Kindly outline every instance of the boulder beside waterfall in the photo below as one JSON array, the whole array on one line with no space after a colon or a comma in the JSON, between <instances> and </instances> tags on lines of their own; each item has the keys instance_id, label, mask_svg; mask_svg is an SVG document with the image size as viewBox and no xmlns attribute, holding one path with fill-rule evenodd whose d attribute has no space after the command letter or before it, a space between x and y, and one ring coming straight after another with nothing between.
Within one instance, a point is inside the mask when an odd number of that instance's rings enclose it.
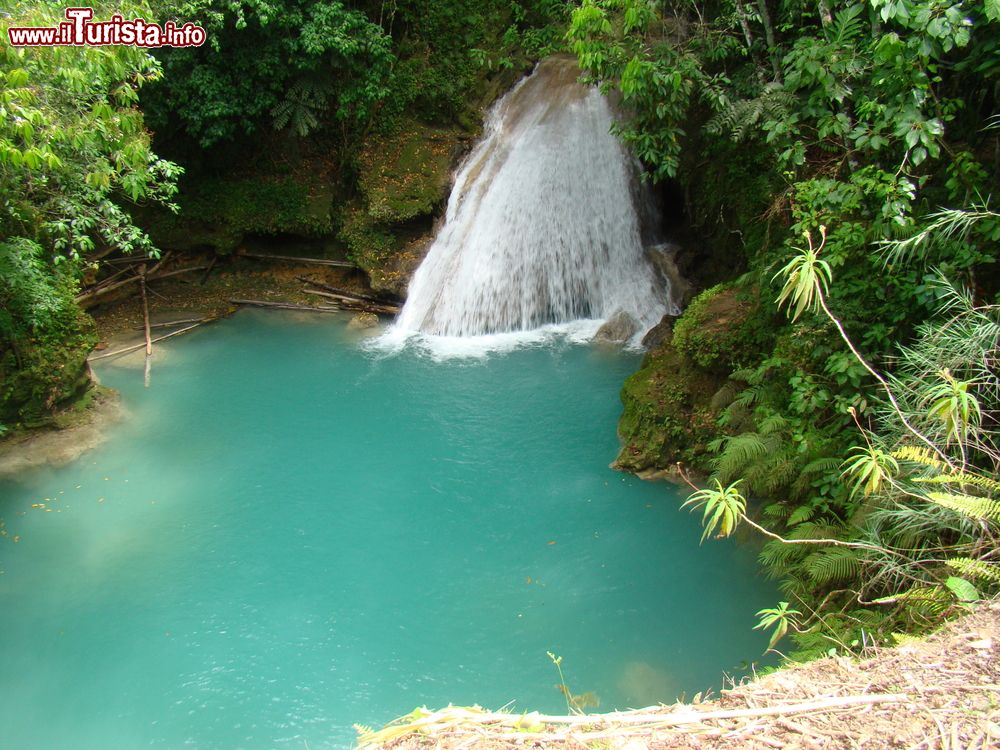
<instances>
[{"instance_id":1,"label":"boulder beside waterfall","mask_svg":"<svg viewBox=\"0 0 1000 750\"><path fill-rule=\"evenodd\" d=\"M624 344L629 342L638 331L639 324L634 317L624 310L618 310L600 327L594 337L595 341L603 343Z\"/></svg>"}]
</instances>

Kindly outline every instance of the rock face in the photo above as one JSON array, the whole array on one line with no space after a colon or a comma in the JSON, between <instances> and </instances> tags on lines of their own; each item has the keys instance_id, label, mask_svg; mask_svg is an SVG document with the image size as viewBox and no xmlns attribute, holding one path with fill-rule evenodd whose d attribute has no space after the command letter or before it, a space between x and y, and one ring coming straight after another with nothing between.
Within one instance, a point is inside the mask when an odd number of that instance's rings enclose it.
<instances>
[{"instance_id":1,"label":"rock face","mask_svg":"<svg viewBox=\"0 0 1000 750\"><path fill-rule=\"evenodd\" d=\"M623 344L627 342L635 335L639 328L638 322L629 314L623 310L619 310L612 315L598 330L594 337L594 341L605 343Z\"/></svg>"},{"instance_id":2,"label":"rock face","mask_svg":"<svg viewBox=\"0 0 1000 750\"><path fill-rule=\"evenodd\" d=\"M433 233L433 218L447 199L454 165L467 144L471 134L456 128L438 128L414 122L405 122L393 133L374 139L366 145L359 157L358 197L345 208L339 236L347 246L350 256L369 276L372 290L404 297L409 279L422 259Z\"/></svg>"},{"instance_id":3,"label":"rock face","mask_svg":"<svg viewBox=\"0 0 1000 750\"><path fill-rule=\"evenodd\" d=\"M686 308L692 299L694 291L693 285L686 279L681 274L677 264L677 255L681 250L680 246L670 243L664 243L647 248L646 253L654 267L663 279L668 282L673 303L680 309Z\"/></svg>"}]
</instances>

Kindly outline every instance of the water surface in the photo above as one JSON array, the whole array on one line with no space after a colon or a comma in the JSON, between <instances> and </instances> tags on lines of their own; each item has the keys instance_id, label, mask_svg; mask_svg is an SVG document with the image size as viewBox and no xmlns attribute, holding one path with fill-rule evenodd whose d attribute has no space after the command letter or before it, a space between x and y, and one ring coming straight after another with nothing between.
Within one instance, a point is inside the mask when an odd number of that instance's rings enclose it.
<instances>
[{"instance_id":1,"label":"water surface","mask_svg":"<svg viewBox=\"0 0 1000 750\"><path fill-rule=\"evenodd\" d=\"M547 650L561 655L570 689L598 693L602 710L648 704L711 688L762 652L767 637L751 631L755 611L777 600L772 587L757 577L752 550L727 543L698 544L698 519L677 510L679 494L666 483L651 484L612 471L621 382L637 367L638 357L565 343L531 347L476 360L442 362L408 351L387 357L361 351L339 318L247 312L158 346L150 389L143 388L141 369L105 364L99 374L121 392L130 415L105 444L62 470L37 470L0 487L0 511L9 535L0 540L0 720L3 747L126 750L133 748L343 748L353 741L352 722L379 725L419 705L474 704L566 711Z\"/></svg>"}]
</instances>

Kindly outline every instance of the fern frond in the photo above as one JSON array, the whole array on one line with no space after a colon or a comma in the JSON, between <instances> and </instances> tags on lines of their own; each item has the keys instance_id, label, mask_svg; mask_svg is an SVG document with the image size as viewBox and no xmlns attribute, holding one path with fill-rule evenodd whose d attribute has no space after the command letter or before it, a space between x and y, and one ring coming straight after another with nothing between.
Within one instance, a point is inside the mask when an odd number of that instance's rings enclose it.
<instances>
[{"instance_id":1,"label":"fern frond","mask_svg":"<svg viewBox=\"0 0 1000 750\"><path fill-rule=\"evenodd\" d=\"M837 457L821 457L807 463L802 469L802 474L822 474L826 473L833 474L838 474L841 466L841 459Z\"/></svg>"},{"instance_id":2,"label":"fern frond","mask_svg":"<svg viewBox=\"0 0 1000 750\"><path fill-rule=\"evenodd\" d=\"M783 519L788 518L793 511L793 507L784 503L772 503L765 507L764 507L762 511L765 516L772 519Z\"/></svg>"},{"instance_id":3,"label":"fern frond","mask_svg":"<svg viewBox=\"0 0 1000 750\"><path fill-rule=\"evenodd\" d=\"M714 462L715 471L723 482L727 482L735 475L741 472L748 464L765 456L767 452L767 445L758 433L744 433L728 439L722 452Z\"/></svg>"},{"instance_id":4,"label":"fern frond","mask_svg":"<svg viewBox=\"0 0 1000 750\"><path fill-rule=\"evenodd\" d=\"M708 133L718 135L728 132L732 140L738 142L744 140L761 123L771 120L786 120L790 110L797 101L795 95L784 90L780 84L773 83L766 86L760 95L752 99L735 101L728 104L707 123L705 128Z\"/></svg>"},{"instance_id":5,"label":"fern frond","mask_svg":"<svg viewBox=\"0 0 1000 750\"><path fill-rule=\"evenodd\" d=\"M965 577L983 580L993 583L1000 583L1000 564L983 560L978 560L966 557L964 558L954 558L946 561L946 565Z\"/></svg>"},{"instance_id":6,"label":"fern frond","mask_svg":"<svg viewBox=\"0 0 1000 750\"><path fill-rule=\"evenodd\" d=\"M785 453L779 451L779 439L775 436L769 436L764 440L768 451L762 459L747 464L742 471L752 492L773 496L777 494L793 482L798 474L798 464L796 460Z\"/></svg>"},{"instance_id":7,"label":"fern frond","mask_svg":"<svg viewBox=\"0 0 1000 750\"><path fill-rule=\"evenodd\" d=\"M808 505L801 505L787 518L787 524L790 526L795 526L804 522L811 520L815 513L815 508Z\"/></svg>"},{"instance_id":8,"label":"fern frond","mask_svg":"<svg viewBox=\"0 0 1000 750\"><path fill-rule=\"evenodd\" d=\"M772 414L761 421L759 428L759 432L763 435L778 433L786 428L788 424L787 420L780 414Z\"/></svg>"},{"instance_id":9,"label":"fern frond","mask_svg":"<svg viewBox=\"0 0 1000 750\"><path fill-rule=\"evenodd\" d=\"M790 599L803 599L811 594L813 586L811 582L808 582L796 576L790 575L779 582L778 587L783 594Z\"/></svg>"},{"instance_id":10,"label":"fern frond","mask_svg":"<svg viewBox=\"0 0 1000 750\"><path fill-rule=\"evenodd\" d=\"M731 380L744 382L745 383L752 383L756 377L759 368L742 368L732 372L729 376Z\"/></svg>"},{"instance_id":11,"label":"fern frond","mask_svg":"<svg viewBox=\"0 0 1000 750\"><path fill-rule=\"evenodd\" d=\"M983 475L958 471L951 473L934 475L930 477L914 478L913 481L922 483L941 484L959 484L976 486L988 491L988 492L1000 494L1000 481L994 479Z\"/></svg>"},{"instance_id":12,"label":"fern frond","mask_svg":"<svg viewBox=\"0 0 1000 750\"><path fill-rule=\"evenodd\" d=\"M732 404L744 407L749 408L761 401L762 397L765 392L764 385L751 385L744 389L733 399Z\"/></svg>"},{"instance_id":13,"label":"fern frond","mask_svg":"<svg viewBox=\"0 0 1000 750\"><path fill-rule=\"evenodd\" d=\"M898 460L911 462L926 466L941 471L947 469L947 465L930 450L927 448L912 446L904 446L892 452L892 456Z\"/></svg>"},{"instance_id":14,"label":"fern frond","mask_svg":"<svg viewBox=\"0 0 1000 750\"><path fill-rule=\"evenodd\" d=\"M710 405L714 411L718 411L730 405L734 400L741 389L739 385L732 380L728 380L711 398Z\"/></svg>"},{"instance_id":15,"label":"fern frond","mask_svg":"<svg viewBox=\"0 0 1000 750\"><path fill-rule=\"evenodd\" d=\"M765 543L758 556L758 560L765 567L782 566L786 564L801 551L797 549L797 545L788 545L776 540Z\"/></svg>"},{"instance_id":16,"label":"fern frond","mask_svg":"<svg viewBox=\"0 0 1000 750\"><path fill-rule=\"evenodd\" d=\"M818 519L820 520L802 523L795 527L788 535L790 539L839 539L844 530L843 526L827 519Z\"/></svg>"},{"instance_id":17,"label":"fern frond","mask_svg":"<svg viewBox=\"0 0 1000 750\"><path fill-rule=\"evenodd\" d=\"M865 5L857 4L838 11L834 21L827 30L827 37L829 41L839 46L847 46L852 44L858 39L862 32L862 21L861 14Z\"/></svg>"},{"instance_id":18,"label":"fern frond","mask_svg":"<svg viewBox=\"0 0 1000 750\"><path fill-rule=\"evenodd\" d=\"M860 570L860 555L857 549L841 547L820 550L812 554L804 561L803 568L814 584L821 586L834 582L843 581L858 577Z\"/></svg>"},{"instance_id":19,"label":"fern frond","mask_svg":"<svg viewBox=\"0 0 1000 750\"><path fill-rule=\"evenodd\" d=\"M1000 502L988 498L972 496L963 494L936 492L927 492L926 497L933 502L941 506L971 519L983 521L1000 521Z\"/></svg>"},{"instance_id":20,"label":"fern frond","mask_svg":"<svg viewBox=\"0 0 1000 750\"><path fill-rule=\"evenodd\" d=\"M951 603L951 596L942 586L923 586L913 587L899 594L874 600L876 604L901 602L912 608L936 615L943 613Z\"/></svg>"},{"instance_id":21,"label":"fern frond","mask_svg":"<svg viewBox=\"0 0 1000 750\"><path fill-rule=\"evenodd\" d=\"M873 609L857 609L848 613L848 616L857 622L862 627L871 630L876 630L886 623L887 618L885 614Z\"/></svg>"}]
</instances>

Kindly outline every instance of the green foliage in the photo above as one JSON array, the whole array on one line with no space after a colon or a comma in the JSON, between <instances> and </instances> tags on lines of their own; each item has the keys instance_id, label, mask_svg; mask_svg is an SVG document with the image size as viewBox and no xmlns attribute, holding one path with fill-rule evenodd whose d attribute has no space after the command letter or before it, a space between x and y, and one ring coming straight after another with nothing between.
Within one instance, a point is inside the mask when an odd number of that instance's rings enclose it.
<instances>
[{"instance_id":1,"label":"green foliage","mask_svg":"<svg viewBox=\"0 0 1000 750\"><path fill-rule=\"evenodd\" d=\"M699 459L720 487L740 480L747 494L765 500L763 516L790 540L829 539L862 544L856 547L766 544L761 557L789 593L826 610L795 636L802 653L826 653L832 639L849 649L905 628L924 628L972 596L963 581L994 594L996 583L947 566L942 560L959 559L990 565L995 552L998 450L996 434L1000 388L996 376L997 276L994 265L1000 225L988 197L998 189L992 156L999 147L995 87L1000 29L993 9L945 0L842 0L811 9L795 4L764 4L752 15L745 6L671 6L669 12L643 0L587 0L575 11L569 37L582 66L607 89L616 89L630 117L621 134L657 180L675 176L690 197L686 207L710 248L744 287L758 286L762 303L752 315L777 329L757 347L728 360L729 346L712 347L712 315L703 315L701 297L675 328L675 347L698 365L730 372L730 382L715 391L715 437L707 443L715 457ZM845 615L851 595L881 604ZM785 307L790 319L779 324L772 314Z\"/></svg>"},{"instance_id":2,"label":"green foliage","mask_svg":"<svg viewBox=\"0 0 1000 750\"><path fill-rule=\"evenodd\" d=\"M294 128L301 136L313 131L326 116L352 131L366 123L388 93L393 64L392 41L385 31L359 10L348 8L338 0L191 0L178 7L165 6L162 14L200 20L205 27L210 42L200 48L167 49L162 55L165 74L163 82L143 100L156 129L166 129L178 119L189 136L205 147L226 139L255 132L265 125Z\"/></svg>"},{"instance_id":3,"label":"green foliage","mask_svg":"<svg viewBox=\"0 0 1000 750\"><path fill-rule=\"evenodd\" d=\"M130 211L137 202L170 204L181 168L153 154L143 117L136 105L140 88L161 76L159 63L146 51L133 47L85 47L15 48L0 43L0 420L35 423L86 386L85 355L95 342L92 325L73 303L78 281L94 253L121 252L157 253L148 236L134 224ZM50 26L65 20L60 7L18 2L0 18L0 35L6 40L9 25ZM113 6L98 4L96 15L148 16L149 8L140 2Z\"/></svg>"},{"instance_id":4,"label":"green foliage","mask_svg":"<svg viewBox=\"0 0 1000 750\"><path fill-rule=\"evenodd\" d=\"M704 488L693 493L681 507L692 505L696 509L704 507L702 542L718 529L718 537L726 537L731 535L745 512L746 501L738 489L738 481L724 488L718 480L714 480L715 488Z\"/></svg>"},{"instance_id":5,"label":"green foliage","mask_svg":"<svg viewBox=\"0 0 1000 750\"><path fill-rule=\"evenodd\" d=\"M824 260L819 259L818 255L825 241L825 227L820 227L824 242L817 248L813 248L811 236L806 232L808 247L803 249L795 256L776 274L775 278L781 277L786 280L776 301L779 307L787 303L792 310L791 315L793 323L806 310L814 311L818 308L821 295L827 293L831 276L831 266Z\"/></svg>"},{"instance_id":6,"label":"green foliage","mask_svg":"<svg viewBox=\"0 0 1000 750\"><path fill-rule=\"evenodd\" d=\"M899 464L893 456L880 448L873 445L869 445L865 447L855 447L851 450L856 454L844 464L844 475L848 478L853 478L852 494L872 495L880 491L886 484L899 470Z\"/></svg>"},{"instance_id":7,"label":"green foliage","mask_svg":"<svg viewBox=\"0 0 1000 750\"><path fill-rule=\"evenodd\" d=\"M774 628L767 649L772 649L784 636L790 628L797 629L798 625L797 617L801 615L800 611L789 608L789 602L783 601L775 608L768 608L760 610L757 614L760 622L753 628L764 630L768 628Z\"/></svg>"},{"instance_id":8,"label":"green foliage","mask_svg":"<svg viewBox=\"0 0 1000 750\"><path fill-rule=\"evenodd\" d=\"M415 117L428 122L449 123L466 117L485 73L516 67L525 55L546 54L557 47L567 4L553 0L487 0L451 0L345 3L338 0L189 0L181 4L162 2L161 16L201 20L210 40L203 48L163 50L164 81L144 99L156 129L175 133L178 117L185 134L203 147L260 133L270 128L289 129L300 138L312 134L336 134L345 150L351 150L372 130L392 129L402 117Z\"/></svg>"},{"instance_id":9,"label":"green foliage","mask_svg":"<svg viewBox=\"0 0 1000 750\"><path fill-rule=\"evenodd\" d=\"M826 586L831 583L851 582L857 579L861 569L861 555L855 548L833 547L814 552L804 559L802 566L804 571L811 581L817 588Z\"/></svg>"}]
</instances>

